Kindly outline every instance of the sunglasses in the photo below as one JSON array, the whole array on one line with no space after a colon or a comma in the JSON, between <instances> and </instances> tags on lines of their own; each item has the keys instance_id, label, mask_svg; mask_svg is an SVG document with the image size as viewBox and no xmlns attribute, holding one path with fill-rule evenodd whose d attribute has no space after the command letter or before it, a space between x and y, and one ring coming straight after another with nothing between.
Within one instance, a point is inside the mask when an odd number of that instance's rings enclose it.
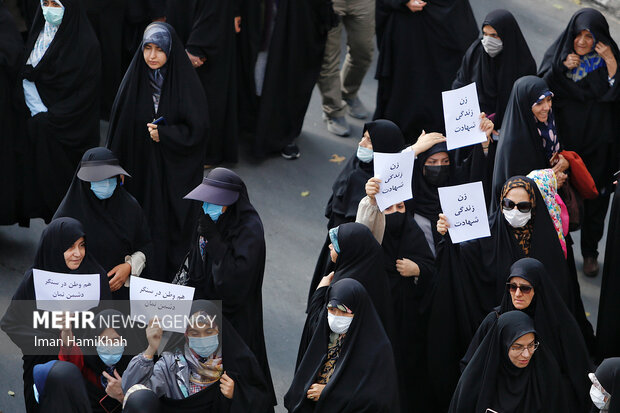
<instances>
[{"instance_id":1,"label":"sunglasses","mask_svg":"<svg viewBox=\"0 0 620 413\"><path fill-rule=\"evenodd\" d=\"M523 294L528 294L533 290L533 286L529 285L518 285L515 283L506 283L507 288L513 293L517 291L518 288Z\"/></svg>"},{"instance_id":2,"label":"sunglasses","mask_svg":"<svg viewBox=\"0 0 620 413\"><path fill-rule=\"evenodd\" d=\"M511 200L505 197L502 201L502 205L504 209L508 210L512 210L516 207L521 212L526 213L531 211L532 207L532 203L528 201L525 201L517 203L516 204Z\"/></svg>"}]
</instances>

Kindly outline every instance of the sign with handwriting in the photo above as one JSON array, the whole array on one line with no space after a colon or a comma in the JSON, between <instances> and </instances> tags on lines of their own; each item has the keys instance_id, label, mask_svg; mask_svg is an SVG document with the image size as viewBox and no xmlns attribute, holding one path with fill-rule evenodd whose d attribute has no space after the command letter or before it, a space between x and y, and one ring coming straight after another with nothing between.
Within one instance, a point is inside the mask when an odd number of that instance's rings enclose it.
<instances>
[{"instance_id":1,"label":"sign with handwriting","mask_svg":"<svg viewBox=\"0 0 620 413\"><path fill-rule=\"evenodd\" d=\"M33 279L36 301L37 310L58 311L84 311L95 307L99 304L100 296L100 274L71 274L51 272L37 269L33 269Z\"/></svg>"},{"instance_id":2,"label":"sign with handwriting","mask_svg":"<svg viewBox=\"0 0 620 413\"><path fill-rule=\"evenodd\" d=\"M382 211L393 205L412 198L412 192L411 185L415 155L413 151L409 151L398 153L381 153L375 152L373 157L374 169L374 176L381 179L380 188L379 192L375 197L378 207Z\"/></svg>"},{"instance_id":3,"label":"sign with handwriting","mask_svg":"<svg viewBox=\"0 0 620 413\"><path fill-rule=\"evenodd\" d=\"M132 276L130 283L130 309L132 318L141 320L147 322L156 317L162 329L166 331L185 332L185 319L190 316L191 307L195 288L157 281Z\"/></svg>"},{"instance_id":4,"label":"sign with handwriting","mask_svg":"<svg viewBox=\"0 0 620 413\"><path fill-rule=\"evenodd\" d=\"M449 229L449 233L453 243L458 243L474 239L490 236L490 232L483 187L481 182L474 182L474 183L438 188L441 206L444 214L447 218L450 225Z\"/></svg>"},{"instance_id":5,"label":"sign with handwriting","mask_svg":"<svg viewBox=\"0 0 620 413\"><path fill-rule=\"evenodd\" d=\"M443 108L447 140L446 143L448 150L454 149L483 142L487 140L485 132L480 129L480 111L477 91L475 82L458 89L442 92Z\"/></svg>"}]
</instances>

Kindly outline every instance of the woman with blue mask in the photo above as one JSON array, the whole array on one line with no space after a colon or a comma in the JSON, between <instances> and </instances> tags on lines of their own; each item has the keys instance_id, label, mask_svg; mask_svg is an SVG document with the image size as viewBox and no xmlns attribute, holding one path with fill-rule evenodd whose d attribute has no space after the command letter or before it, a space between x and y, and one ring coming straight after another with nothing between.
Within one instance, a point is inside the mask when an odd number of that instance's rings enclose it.
<instances>
[{"instance_id":1,"label":"woman with blue mask","mask_svg":"<svg viewBox=\"0 0 620 413\"><path fill-rule=\"evenodd\" d=\"M73 363L80 369L93 412L111 411L120 407L124 397L121 385L121 377L130 360L129 356L124 356L128 339L130 339L128 330L123 328L123 313L109 308L96 314L93 323L95 328L75 335L70 327L62 328L60 337L63 343L58 354L58 360ZM80 341L76 339L93 339L92 343L86 340ZM77 341L85 344L83 346L77 345Z\"/></svg>"},{"instance_id":2,"label":"woman with blue mask","mask_svg":"<svg viewBox=\"0 0 620 413\"><path fill-rule=\"evenodd\" d=\"M202 213L198 221L194 241L175 282L186 284L196 288L194 298L217 299L222 301L223 313L253 352L271 384L271 379L264 340L262 310L262 287L266 255L264 232L260 217L250 201L246 187L242 179L234 172L225 168L214 168L202 182L184 198L202 202ZM277 402L271 386L270 394L273 405Z\"/></svg>"},{"instance_id":3,"label":"woman with blue mask","mask_svg":"<svg viewBox=\"0 0 620 413\"><path fill-rule=\"evenodd\" d=\"M26 44L25 63L21 72L25 104L24 113L28 138L25 148L24 181L25 194L24 207L30 218L40 217L49 222L71 181L73 171L85 151L99 143L99 81L101 73L101 60L98 42L83 9L82 3L77 0L41 0L41 6L35 18Z\"/></svg>"},{"instance_id":4,"label":"woman with blue mask","mask_svg":"<svg viewBox=\"0 0 620 413\"><path fill-rule=\"evenodd\" d=\"M152 254L152 244L150 231L147 220L141 207L132 195L124 189L123 181L132 178L120 165L118 159L108 148L96 147L85 152L68 191L53 218L66 216L75 218L82 222L87 233L91 235L90 251L108 273L110 288L115 299L129 299L130 276L145 276L150 278L149 265Z\"/></svg>"},{"instance_id":5,"label":"woman with blue mask","mask_svg":"<svg viewBox=\"0 0 620 413\"><path fill-rule=\"evenodd\" d=\"M366 182L373 174L373 155L374 151L386 153L397 153L405 148L405 140L400 129L391 121L379 119L365 124L362 137L355 152L351 154L348 160L332 186L332 193L325 209L325 216L328 220L327 225L327 230L347 222L355 222L358 204L365 195L364 186ZM333 264L330 259L328 247L330 243L329 237L327 237L318 257L308 295L308 304L321 278L333 270Z\"/></svg>"},{"instance_id":6,"label":"woman with blue mask","mask_svg":"<svg viewBox=\"0 0 620 413\"><path fill-rule=\"evenodd\" d=\"M106 146L116 154L121 164L133 177L125 183L125 188L142 206L151 230L154 254L149 268L154 279L169 282L181 264L191 240L195 222L199 215L198 205L183 200L183 196L200 183L204 173L203 164L208 124L206 99L202 86L179 38L171 26L161 22L153 22L145 29L138 49L119 88L111 114Z\"/></svg>"},{"instance_id":7,"label":"woman with blue mask","mask_svg":"<svg viewBox=\"0 0 620 413\"><path fill-rule=\"evenodd\" d=\"M361 283L353 279L343 279L322 290L321 307L316 330L303 354L290 387L284 398L284 406L290 413L313 412L332 412L351 413L367 411L388 413L400 411L396 368L391 345L371 300Z\"/></svg>"},{"instance_id":8,"label":"woman with blue mask","mask_svg":"<svg viewBox=\"0 0 620 413\"><path fill-rule=\"evenodd\" d=\"M160 399L164 411L187 412L224 412L236 413L273 411L270 402L266 378L254 356L215 304L205 300L197 300L192 303L189 320L184 334L165 335L159 325L151 320L146 330L148 345L146 350L132 358L123 376L122 386L126 393L135 384L142 384L153 391ZM159 356L156 362L152 359L157 352Z\"/></svg>"}]
</instances>

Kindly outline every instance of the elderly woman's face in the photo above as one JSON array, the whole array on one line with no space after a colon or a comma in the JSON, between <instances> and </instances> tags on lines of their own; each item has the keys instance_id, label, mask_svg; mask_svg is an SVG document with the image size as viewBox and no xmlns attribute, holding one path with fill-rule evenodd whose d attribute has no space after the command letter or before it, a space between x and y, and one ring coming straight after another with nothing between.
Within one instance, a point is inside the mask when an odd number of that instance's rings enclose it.
<instances>
[{"instance_id":1,"label":"elderly woman's face","mask_svg":"<svg viewBox=\"0 0 620 413\"><path fill-rule=\"evenodd\" d=\"M537 120L541 122L547 122L548 118L548 115L551 110L552 106L552 100L551 96L547 96L540 102L532 106L532 111Z\"/></svg>"},{"instance_id":2,"label":"elderly woman's face","mask_svg":"<svg viewBox=\"0 0 620 413\"><path fill-rule=\"evenodd\" d=\"M534 333L527 333L516 340L510 347L508 351L508 355L510 360L516 367L520 368L524 368L528 366L535 351L535 337Z\"/></svg>"},{"instance_id":3,"label":"elderly woman's face","mask_svg":"<svg viewBox=\"0 0 620 413\"><path fill-rule=\"evenodd\" d=\"M153 70L161 68L167 61L167 57L164 51L158 46L152 43L147 43L144 47L143 53L144 59L148 67Z\"/></svg>"},{"instance_id":4,"label":"elderly woman's face","mask_svg":"<svg viewBox=\"0 0 620 413\"><path fill-rule=\"evenodd\" d=\"M594 37L590 31L584 29L580 33L575 36L574 43L574 49L576 53L581 56L585 55L591 52L594 46Z\"/></svg>"},{"instance_id":5,"label":"elderly woman's face","mask_svg":"<svg viewBox=\"0 0 620 413\"><path fill-rule=\"evenodd\" d=\"M80 266L82 261L85 256L85 241L84 237L80 237L75 243L64 252L64 257L66 265L70 270L77 270Z\"/></svg>"},{"instance_id":6,"label":"elderly woman's face","mask_svg":"<svg viewBox=\"0 0 620 413\"><path fill-rule=\"evenodd\" d=\"M512 301L513 305L516 309L521 310L528 308L531 303L535 293L533 287L530 282L521 277L512 277L509 281L509 286L508 286Z\"/></svg>"}]
</instances>

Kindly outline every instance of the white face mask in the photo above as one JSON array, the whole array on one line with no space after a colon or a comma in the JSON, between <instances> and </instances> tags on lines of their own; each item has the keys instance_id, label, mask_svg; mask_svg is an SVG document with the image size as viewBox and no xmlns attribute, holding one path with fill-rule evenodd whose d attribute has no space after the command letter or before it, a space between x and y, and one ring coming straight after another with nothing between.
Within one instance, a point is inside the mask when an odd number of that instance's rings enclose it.
<instances>
[{"instance_id":1,"label":"white face mask","mask_svg":"<svg viewBox=\"0 0 620 413\"><path fill-rule=\"evenodd\" d=\"M605 400L605 396L602 391L593 385L592 384L590 391L590 396L593 403L599 410L601 410L605 408L607 404Z\"/></svg>"},{"instance_id":2,"label":"white face mask","mask_svg":"<svg viewBox=\"0 0 620 413\"><path fill-rule=\"evenodd\" d=\"M352 321L353 317L340 316L336 316L328 312L327 317L329 326L331 331L337 334L343 334L347 332Z\"/></svg>"},{"instance_id":3,"label":"white face mask","mask_svg":"<svg viewBox=\"0 0 620 413\"><path fill-rule=\"evenodd\" d=\"M523 227L530 221L531 217L531 211L525 213L520 211L516 208L511 210L501 209L507 222L514 228L518 228Z\"/></svg>"},{"instance_id":4,"label":"white face mask","mask_svg":"<svg viewBox=\"0 0 620 413\"><path fill-rule=\"evenodd\" d=\"M503 43L501 39L484 35L481 42L486 53L492 58L498 55L503 49Z\"/></svg>"}]
</instances>

